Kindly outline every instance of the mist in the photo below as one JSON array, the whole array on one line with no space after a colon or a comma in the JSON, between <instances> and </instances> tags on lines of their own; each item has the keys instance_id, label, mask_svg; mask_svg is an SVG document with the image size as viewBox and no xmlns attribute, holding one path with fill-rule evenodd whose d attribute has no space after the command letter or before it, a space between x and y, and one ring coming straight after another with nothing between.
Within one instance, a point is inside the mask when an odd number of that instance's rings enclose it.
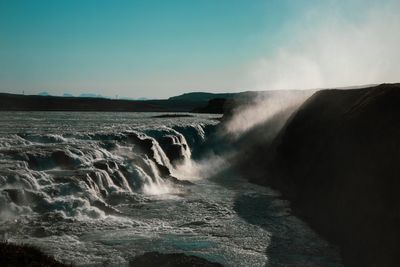
<instances>
[{"instance_id":1,"label":"mist","mask_svg":"<svg viewBox=\"0 0 400 267\"><path fill-rule=\"evenodd\" d=\"M298 91L283 91L272 93L265 93L261 92L257 94L247 103L238 105L234 108L232 117L224 123L224 128L225 132L230 135L236 137L244 134L253 128L261 124L264 124L271 120L279 121L278 125L281 125L277 128L280 128L291 113L312 94L315 90L306 90L302 91L296 90ZM280 129L274 129L275 132ZM269 129L270 132L273 129Z\"/></svg>"},{"instance_id":2,"label":"mist","mask_svg":"<svg viewBox=\"0 0 400 267\"><path fill-rule=\"evenodd\" d=\"M339 1L327 1L323 3L317 3L296 19L288 22L279 37L280 41L274 51L270 51L268 55L255 61L251 66L248 84L250 89L260 91L277 90L272 93L259 92L247 103L236 105L232 112L232 116L224 122L224 133L237 140L244 139L247 147L251 143L263 143L271 141L279 132L290 117L306 99L319 89L356 87L374 84L399 82L400 74L400 25L400 17L396 14L400 7L400 2L388 1L384 3L374 4L357 1L346 3ZM359 9L349 8L349 5L357 5ZM351 9L358 12L349 13Z\"/></svg>"},{"instance_id":3,"label":"mist","mask_svg":"<svg viewBox=\"0 0 400 267\"><path fill-rule=\"evenodd\" d=\"M358 13L348 14L343 11L346 5L340 5L340 1L331 1L317 4L296 19L287 24L280 37L280 42L277 49L266 56L257 60L251 65L248 84L250 89L260 91L277 90L281 92L273 94L258 93L249 103L237 105L233 111L233 115L224 125L226 133L238 137L244 134L253 128L262 124L268 125L264 130L276 134L290 115L299 106L313 93L318 89L351 87L383 83L399 82L400 73L400 27L400 17L396 14L400 7L400 2L391 1L378 5L370 5L356 1L359 7ZM308 89L301 93L291 89ZM267 124L269 120L274 120L273 124Z\"/></svg>"},{"instance_id":4,"label":"mist","mask_svg":"<svg viewBox=\"0 0 400 267\"><path fill-rule=\"evenodd\" d=\"M317 4L314 8L309 10L298 20L293 21L287 25L286 30L282 35L286 36L276 50L268 56L258 59L252 66L250 75L252 82L252 88L257 90L300 89L341 87L399 81L400 61L400 30L400 18L397 13L400 8L400 1L391 1L385 4L371 6L360 2L358 12L346 16L341 12L335 9L338 5Z\"/></svg>"}]
</instances>

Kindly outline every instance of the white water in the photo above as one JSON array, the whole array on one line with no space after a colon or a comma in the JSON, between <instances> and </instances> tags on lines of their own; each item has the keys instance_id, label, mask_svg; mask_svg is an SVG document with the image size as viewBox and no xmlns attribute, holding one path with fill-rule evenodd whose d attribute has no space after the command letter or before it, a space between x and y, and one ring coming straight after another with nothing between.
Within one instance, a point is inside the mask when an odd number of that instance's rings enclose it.
<instances>
[{"instance_id":1,"label":"white water","mask_svg":"<svg viewBox=\"0 0 400 267\"><path fill-rule=\"evenodd\" d=\"M250 184L228 171L222 173L216 171L225 160L216 157L191 160L197 148L202 146L210 132L217 123L215 116L207 115L179 118L152 118L159 114L143 113L80 113L2 112L0 116L1 129L0 134L0 232L11 241L30 243L61 260L70 261L79 266L127 266L130 258L147 251L174 252L183 252L204 257L228 266L340 266L340 261L336 251L320 238L302 222L291 214L287 203L279 199L276 193L269 189ZM177 184L172 176L191 180L195 185Z\"/></svg>"}]
</instances>

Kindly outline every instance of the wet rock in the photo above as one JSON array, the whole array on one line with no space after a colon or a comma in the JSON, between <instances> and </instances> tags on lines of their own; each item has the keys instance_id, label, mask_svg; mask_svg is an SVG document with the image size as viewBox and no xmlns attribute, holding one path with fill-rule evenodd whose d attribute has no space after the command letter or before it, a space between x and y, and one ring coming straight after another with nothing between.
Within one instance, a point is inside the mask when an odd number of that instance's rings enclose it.
<instances>
[{"instance_id":1,"label":"wet rock","mask_svg":"<svg viewBox=\"0 0 400 267\"><path fill-rule=\"evenodd\" d=\"M169 176L171 174L170 170L166 167L156 162L155 163L155 164L157 167L159 171L161 176Z\"/></svg>"},{"instance_id":2,"label":"wet rock","mask_svg":"<svg viewBox=\"0 0 400 267\"><path fill-rule=\"evenodd\" d=\"M94 167L97 167L95 168L103 170L107 171L111 171L110 170L108 163L105 161L98 161L93 163Z\"/></svg>"},{"instance_id":3,"label":"wet rock","mask_svg":"<svg viewBox=\"0 0 400 267\"><path fill-rule=\"evenodd\" d=\"M222 267L223 265L219 263L209 261L205 259L195 256L190 256L182 253L178 253L164 254L157 252L148 252L144 254L139 256L138 256L133 259L129 261L129 266L134 267L190 267L188 266L197 267Z\"/></svg>"},{"instance_id":4,"label":"wet rock","mask_svg":"<svg viewBox=\"0 0 400 267\"><path fill-rule=\"evenodd\" d=\"M27 266L56 267L66 267L72 265L67 265L60 262L51 257L46 255L39 250L31 246L6 243L2 242L4 243L0 243L0 266L5 267L23 267Z\"/></svg>"},{"instance_id":5,"label":"wet rock","mask_svg":"<svg viewBox=\"0 0 400 267\"><path fill-rule=\"evenodd\" d=\"M180 227L195 226L202 226L207 224L207 222L203 221L194 221L192 222L191 222L180 225Z\"/></svg>"},{"instance_id":6,"label":"wet rock","mask_svg":"<svg viewBox=\"0 0 400 267\"><path fill-rule=\"evenodd\" d=\"M105 212L106 215L121 215L122 213L115 208L101 201L97 200L96 200L92 202L91 205L98 208L99 209Z\"/></svg>"},{"instance_id":7,"label":"wet rock","mask_svg":"<svg viewBox=\"0 0 400 267\"><path fill-rule=\"evenodd\" d=\"M51 157L54 161L57 167L58 166L63 167L63 168L72 169L81 162L79 162L79 161L70 157L65 151L58 150L53 152L52 151Z\"/></svg>"},{"instance_id":8,"label":"wet rock","mask_svg":"<svg viewBox=\"0 0 400 267\"><path fill-rule=\"evenodd\" d=\"M152 116L152 118L174 118L189 117L194 117L194 115L186 114L162 114L164 115L160 115Z\"/></svg>"},{"instance_id":9,"label":"wet rock","mask_svg":"<svg viewBox=\"0 0 400 267\"><path fill-rule=\"evenodd\" d=\"M183 140L180 140L178 136L167 135L162 137L158 139L158 141L160 145L169 159L171 163L175 164L179 162L184 160L185 157L184 152L185 148L186 150L185 144L182 144Z\"/></svg>"},{"instance_id":10,"label":"wet rock","mask_svg":"<svg viewBox=\"0 0 400 267\"><path fill-rule=\"evenodd\" d=\"M176 178L176 177L170 175L166 177L165 178L165 179L175 184L186 186L188 186L195 185L193 183L187 180L181 180Z\"/></svg>"}]
</instances>

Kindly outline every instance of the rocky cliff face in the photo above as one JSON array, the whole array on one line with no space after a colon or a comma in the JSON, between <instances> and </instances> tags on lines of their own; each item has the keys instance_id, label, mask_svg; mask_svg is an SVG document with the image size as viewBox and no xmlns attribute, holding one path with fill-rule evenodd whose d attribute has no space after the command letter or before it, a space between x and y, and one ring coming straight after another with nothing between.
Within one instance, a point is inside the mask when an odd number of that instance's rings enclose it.
<instances>
[{"instance_id":1,"label":"rocky cliff face","mask_svg":"<svg viewBox=\"0 0 400 267\"><path fill-rule=\"evenodd\" d=\"M241 169L255 182L269 185L281 191L284 197L291 201L293 209L321 234L341 247L345 263L349 266L400 266L400 199L399 195L400 179L400 84L385 84L364 89L342 90L323 90L316 93L305 102L291 117L275 139L255 149L247 162L241 165Z\"/></svg>"}]
</instances>

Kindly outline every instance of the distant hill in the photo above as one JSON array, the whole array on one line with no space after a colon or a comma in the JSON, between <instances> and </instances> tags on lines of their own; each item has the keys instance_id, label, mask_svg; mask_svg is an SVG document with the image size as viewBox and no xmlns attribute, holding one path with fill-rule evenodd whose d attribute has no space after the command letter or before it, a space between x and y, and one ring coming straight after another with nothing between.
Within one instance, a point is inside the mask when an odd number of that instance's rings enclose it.
<instances>
[{"instance_id":1,"label":"distant hill","mask_svg":"<svg viewBox=\"0 0 400 267\"><path fill-rule=\"evenodd\" d=\"M218 98L227 99L232 98L237 94L233 93L216 93L198 92L190 92L192 93L187 93L169 98L169 100L178 100L193 101L198 102L196 101L203 102L207 102L212 99Z\"/></svg>"},{"instance_id":2,"label":"distant hill","mask_svg":"<svg viewBox=\"0 0 400 267\"><path fill-rule=\"evenodd\" d=\"M38 95L25 95L4 93L0 93L0 111L97 111L122 112L187 112L208 113L221 114L234 103L234 106L247 104L257 99L264 99L278 94L290 92L288 91L271 91L253 92L252 91L239 93L214 93L198 92L188 93L166 99L152 100L142 99L112 99L96 94L82 94L76 97L66 93L62 96ZM303 92L298 90L296 91L291 91L293 94Z\"/></svg>"},{"instance_id":3,"label":"distant hill","mask_svg":"<svg viewBox=\"0 0 400 267\"><path fill-rule=\"evenodd\" d=\"M85 95L85 97L60 96L38 95L20 95L16 94L0 93L0 111L95 111L118 112L190 112L201 107L207 106L208 100L213 94L210 94L208 98L198 98L195 100L191 100L191 98L179 97L161 100L125 100L121 99L117 100L113 99L95 97L92 95Z\"/></svg>"}]
</instances>

